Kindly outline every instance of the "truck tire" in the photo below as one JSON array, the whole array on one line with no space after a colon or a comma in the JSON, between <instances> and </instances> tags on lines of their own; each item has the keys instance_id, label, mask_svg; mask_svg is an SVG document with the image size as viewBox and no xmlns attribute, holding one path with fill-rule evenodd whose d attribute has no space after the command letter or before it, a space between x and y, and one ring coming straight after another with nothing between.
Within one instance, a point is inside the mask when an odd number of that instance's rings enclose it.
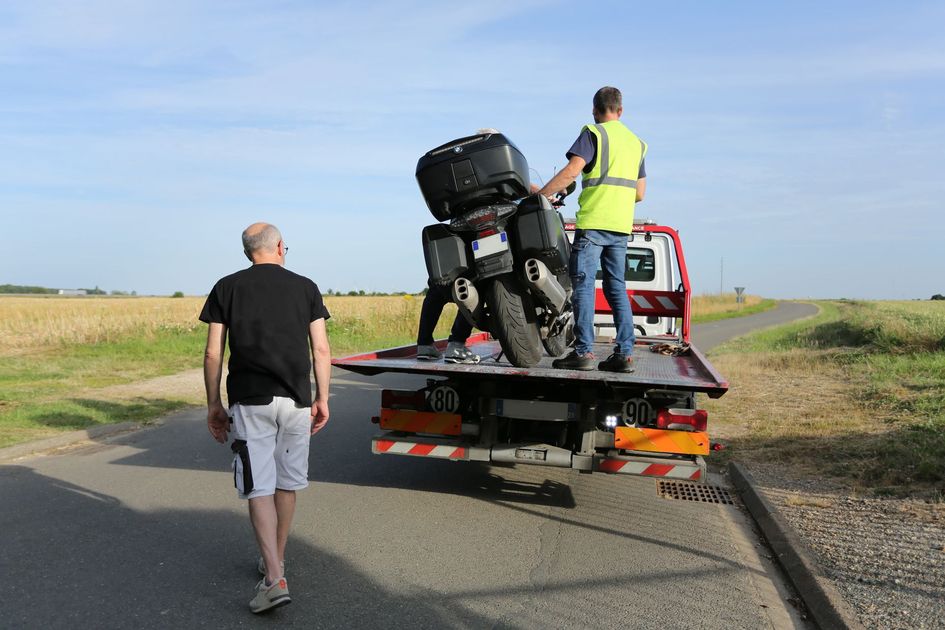
<instances>
[{"instance_id":1,"label":"truck tire","mask_svg":"<svg viewBox=\"0 0 945 630\"><path fill-rule=\"evenodd\" d=\"M504 353L510 362L517 367L532 367L538 364L542 356L542 342L535 320L535 308L530 296L511 275L503 275L495 278L489 288L489 305L492 325L491 332L499 341Z\"/></svg>"}]
</instances>

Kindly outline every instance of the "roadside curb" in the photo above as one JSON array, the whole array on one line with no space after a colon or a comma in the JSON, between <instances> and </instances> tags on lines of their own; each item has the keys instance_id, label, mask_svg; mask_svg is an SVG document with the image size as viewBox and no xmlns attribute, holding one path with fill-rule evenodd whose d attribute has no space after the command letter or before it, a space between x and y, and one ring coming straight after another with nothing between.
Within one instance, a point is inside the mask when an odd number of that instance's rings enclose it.
<instances>
[{"instance_id":1,"label":"roadside curb","mask_svg":"<svg viewBox=\"0 0 945 630\"><path fill-rule=\"evenodd\" d=\"M94 426L87 429L70 432L48 438L0 448L0 462L12 460L72 445L79 442L110 437L114 435L160 425L161 419L146 423L138 422L126 422L109 425Z\"/></svg>"},{"instance_id":2,"label":"roadside curb","mask_svg":"<svg viewBox=\"0 0 945 630\"><path fill-rule=\"evenodd\" d=\"M736 490L774 552L776 558L800 596L817 626L823 629L846 628L853 630L862 630L863 626L857 620L852 610L840 594L827 579L814 561L809 550L794 530L761 493L749 472L736 462L730 462L729 475Z\"/></svg>"}]
</instances>

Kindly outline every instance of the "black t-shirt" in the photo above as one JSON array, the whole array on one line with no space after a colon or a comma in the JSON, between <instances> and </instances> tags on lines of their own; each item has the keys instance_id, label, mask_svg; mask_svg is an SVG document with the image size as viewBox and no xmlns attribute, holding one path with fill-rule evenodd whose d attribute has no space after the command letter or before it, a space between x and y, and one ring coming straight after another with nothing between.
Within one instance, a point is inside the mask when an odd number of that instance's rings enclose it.
<instances>
[{"instance_id":1,"label":"black t-shirt","mask_svg":"<svg viewBox=\"0 0 945 630\"><path fill-rule=\"evenodd\" d=\"M313 320L330 318L316 283L307 278L287 270L277 264L256 264L249 268L225 277L218 281L210 293L199 317L205 323L223 323L228 329L230 354L226 387L228 403L265 404L274 396L290 397L303 407L312 405L309 325Z\"/></svg>"}]
</instances>

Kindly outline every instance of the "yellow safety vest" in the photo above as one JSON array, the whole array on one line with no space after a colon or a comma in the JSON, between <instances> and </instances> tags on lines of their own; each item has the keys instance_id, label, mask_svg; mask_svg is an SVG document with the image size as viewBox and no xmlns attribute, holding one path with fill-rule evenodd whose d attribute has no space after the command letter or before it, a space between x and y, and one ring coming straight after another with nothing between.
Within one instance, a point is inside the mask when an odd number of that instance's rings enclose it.
<instances>
[{"instance_id":1,"label":"yellow safety vest","mask_svg":"<svg viewBox=\"0 0 945 630\"><path fill-rule=\"evenodd\" d=\"M619 120L585 126L597 139L597 155L593 168L583 176L576 227L580 229L605 230L628 234L632 233L637 180L641 163L647 152L647 144L641 140Z\"/></svg>"}]
</instances>

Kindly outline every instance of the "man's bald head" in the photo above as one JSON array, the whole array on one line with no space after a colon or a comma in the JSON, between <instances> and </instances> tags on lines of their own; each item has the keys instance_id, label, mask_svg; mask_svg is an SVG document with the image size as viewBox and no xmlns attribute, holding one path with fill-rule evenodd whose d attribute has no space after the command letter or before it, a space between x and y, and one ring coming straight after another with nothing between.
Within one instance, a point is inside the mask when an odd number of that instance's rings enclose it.
<instances>
[{"instance_id":1,"label":"man's bald head","mask_svg":"<svg viewBox=\"0 0 945 630\"><path fill-rule=\"evenodd\" d=\"M259 222L251 225L244 230L242 234L242 241L245 254L254 263L259 256L278 255L278 246L282 238L280 231L273 225L267 223Z\"/></svg>"}]
</instances>

